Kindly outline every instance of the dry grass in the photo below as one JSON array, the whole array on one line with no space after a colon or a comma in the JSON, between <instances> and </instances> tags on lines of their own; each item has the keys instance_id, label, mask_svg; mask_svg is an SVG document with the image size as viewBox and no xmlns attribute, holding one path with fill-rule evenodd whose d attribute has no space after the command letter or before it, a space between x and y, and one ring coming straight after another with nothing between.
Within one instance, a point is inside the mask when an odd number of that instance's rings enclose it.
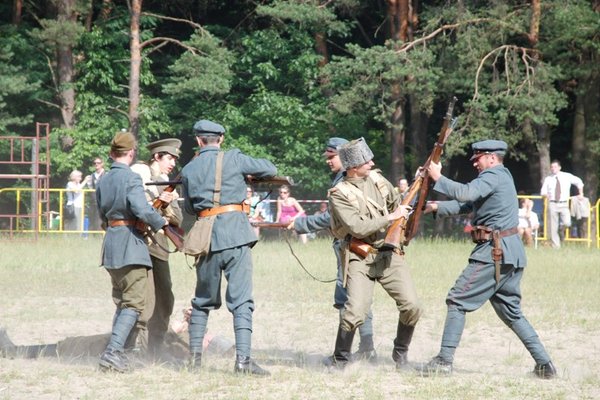
<instances>
[{"instance_id":1,"label":"dry grass","mask_svg":"<svg viewBox=\"0 0 600 400\"><path fill-rule=\"evenodd\" d=\"M600 355L599 252L570 245L558 251L544 248L529 251L529 262L523 283L523 307L525 314L537 330L559 369L559 379L544 382L529 375L534 363L516 337L499 320L488 305L470 315L455 362L456 373L450 377L422 378L415 373L397 372L390 358L397 317L393 303L381 289L376 290L374 303L376 347L380 357L379 365L353 364L343 372L331 373L320 366L320 359L332 352L337 324L337 312L332 308L333 284L318 283L302 271L283 242L266 241L258 243L254 250L255 269L254 280L256 305L253 341L254 357L273 374L270 378L237 377L231 373L231 358L207 357L200 375L153 364L125 375L104 374L96 370L96 358L82 359L0 360L0 399L147 399L316 399L339 398L364 399L594 399L600 397L600 380L596 367ZM35 242L1 242L2 265L0 269L0 323L17 344L51 343L73 335L91 335L109 331L113 309L108 274L98 266L100 239L60 238L52 237ZM425 362L437 352L445 315L444 296L464 266L471 247L470 243L415 241L409 246L407 258L426 311L417 328L409 356L413 362ZM303 246L298 242L293 243L294 249L311 273L323 279L335 278L335 260L328 240L318 240ZM185 258L177 253L171 262L176 300L176 319L193 292L196 274L187 267ZM233 338L230 313L224 309L211 313L208 331Z\"/></svg>"}]
</instances>

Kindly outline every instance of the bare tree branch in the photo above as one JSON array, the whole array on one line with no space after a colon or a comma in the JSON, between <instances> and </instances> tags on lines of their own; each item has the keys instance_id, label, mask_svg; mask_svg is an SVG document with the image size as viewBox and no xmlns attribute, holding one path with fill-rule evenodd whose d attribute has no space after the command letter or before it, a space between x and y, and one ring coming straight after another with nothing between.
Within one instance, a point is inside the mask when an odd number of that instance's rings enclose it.
<instances>
[{"instance_id":1,"label":"bare tree branch","mask_svg":"<svg viewBox=\"0 0 600 400\"><path fill-rule=\"evenodd\" d=\"M194 54L200 53L199 50L191 46L187 45L180 41L172 38L166 37L154 37L143 42L139 44L142 49L149 45L154 43L159 42L159 46L161 47L166 44L166 42L174 43L186 49ZM155 49L151 50L154 51Z\"/></svg>"},{"instance_id":2,"label":"bare tree branch","mask_svg":"<svg viewBox=\"0 0 600 400\"><path fill-rule=\"evenodd\" d=\"M207 32L201 25L189 20L165 16L163 15L146 12L142 12L142 15L149 16L161 19L174 21L179 22L186 23L201 31L203 33L207 33Z\"/></svg>"}]
</instances>

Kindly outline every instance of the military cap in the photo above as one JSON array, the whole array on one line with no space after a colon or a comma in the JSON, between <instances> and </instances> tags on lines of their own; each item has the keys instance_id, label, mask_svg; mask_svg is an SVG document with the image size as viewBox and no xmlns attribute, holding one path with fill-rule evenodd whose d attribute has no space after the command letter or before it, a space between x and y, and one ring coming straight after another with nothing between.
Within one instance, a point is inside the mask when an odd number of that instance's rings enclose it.
<instances>
[{"instance_id":1,"label":"military cap","mask_svg":"<svg viewBox=\"0 0 600 400\"><path fill-rule=\"evenodd\" d=\"M333 138L329 138L326 144L325 153L324 151L323 156L328 156L337 155L338 153L337 147L345 144L348 143L348 140L338 137L331 137Z\"/></svg>"},{"instance_id":2,"label":"military cap","mask_svg":"<svg viewBox=\"0 0 600 400\"><path fill-rule=\"evenodd\" d=\"M471 161L475 159L479 156L483 154L490 154L494 153L502 157L506 154L507 147L507 143L501 140L486 140L478 142L472 144L473 155L470 159Z\"/></svg>"},{"instance_id":3,"label":"military cap","mask_svg":"<svg viewBox=\"0 0 600 400\"><path fill-rule=\"evenodd\" d=\"M169 139L164 139L156 141L150 143L146 146L152 155L153 154L165 152L175 157L179 157L180 153L180 147L182 143L181 140L174 138L167 138Z\"/></svg>"},{"instance_id":4,"label":"military cap","mask_svg":"<svg viewBox=\"0 0 600 400\"><path fill-rule=\"evenodd\" d=\"M117 132L113 139L111 143L111 152L125 152L130 150L136 148L136 140L134 136L131 132Z\"/></svg>"},{"instance_id":5,"label":"military cap","mask_svg":"<svg viewBox=\"0 0 600 400\"><path fill-rule=\"evenodd\" d=\"M338 152L342 165L345 170L360 166L372 160L374 155L362 136L360 139L357 139L337 147Z\"/></svg>"},{"instance_id":6,"label":"military cap","mask_svg":"<svg viewBox=\"0 0 600 400\"><path fill-rule=\"evenodd\" d=\"M208 120L199 120L194 124L193 131L196 136L213 135L224 135L225 131L224 127L221 125Z\"/></svg>"}]
</instances>

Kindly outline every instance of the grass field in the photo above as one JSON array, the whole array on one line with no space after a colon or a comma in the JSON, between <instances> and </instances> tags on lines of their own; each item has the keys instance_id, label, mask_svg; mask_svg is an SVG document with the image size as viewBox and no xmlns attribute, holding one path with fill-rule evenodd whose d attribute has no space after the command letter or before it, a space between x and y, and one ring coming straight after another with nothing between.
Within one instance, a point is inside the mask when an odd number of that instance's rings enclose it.
<instances>
[{"instance_id":1,"label":"grass field","mask_svg":"<svg viewBox=\"0 0 600 400\"><path fill-rule=\"evenodd\" d=\"M390 356L397 323L397 312L392 301L379 287L376 291L373 308L378 365L355 363L342 372L329 372L320 365L320 359L332 353L339 314L332 308L333 284L316 282L298 266L284 241L263 241L254 248L254 292L257 307L254 316L253 355L273 375L268 378L239 377L232 374L233 360L229 357L205 357L200 375L155 364L124 375L98 372L96 358L26 360L22 359L0 359L0 399L397 399L600 399L600 251L576 246L567 246L558 251L548 248L528 249L529 264L522 283L523 311L537 331L559 370L559 378L549 381L538 380L531 373L534 363L514 334L497 318L489 305L469 315L462 342L456 354L454 375L447 377L424 378L413 372L397 372ZM98 267L101 239L93 236L86 240L75 237L42 238L36 242L0 241L0 324L17 344L52 343L70 336L109 332L113 310L108 273ZM414 363L426 362L438 352L445 315L444 296L464 266L471 248L470 242L412 241L407 256L425 312L416 330L408 358ZM328 240L322 239L303 245L293 239L294 250L313 275L325 280L335 278L335 259ZM174 318L179 319L182 309L188 305L195 283L195 274L181 254L175 254L171 262L176 300ZM208 332L233 338L231 314L224 308L210 314Z\"/></svg>"}]
</instances>

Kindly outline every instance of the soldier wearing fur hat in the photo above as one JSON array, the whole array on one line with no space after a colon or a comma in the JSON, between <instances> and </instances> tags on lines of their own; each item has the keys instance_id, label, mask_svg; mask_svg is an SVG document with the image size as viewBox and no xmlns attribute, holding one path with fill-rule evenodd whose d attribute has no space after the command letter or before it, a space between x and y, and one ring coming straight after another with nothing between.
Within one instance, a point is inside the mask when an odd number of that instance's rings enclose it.
<instances>
[{"instance_id":1,"label":"soldier wearing fur hat","mask_svg":"<svg viewBox=\"0 0 600 400\"><path fill-rule=\"evenodd\" d=\"M135 331L129 341L142 352L160 359L165 335L168 329L170 317L173 311L174 299L169 262L169 246L168 239L161 230L147 240L153 267L151 271L148 288L147 307L138 320ZM132 170L140 175L144 183L153 182L164 182L169 180L169 175L175 166L180 154L181 140L174 138L167 138L150 143L146 146L150 153L150 160L146 163L138 163L132 166ZM164 186L145 186L147 200L151 205L158 197L168 206L157 211L166 218L171 226L180 226L183 219L181 210L176 199L180 198L176 191L164 191Z\"/></svg>"},{"instance_id":2,"label":"soldier wearing fur hat","mask_svg":"<svg viewBox=\"0 0 600 400\"><path fill-rule=\"evenodd\" d=\"M502 163L507 150L507 144L500 140L485 140L472 144L473 155L470 160L479 173L478 177L466 184L455 182L441 174L441 163L431 163L428 172L435 185L433 189L453 200L435 203L429 202L426 207L426 212L434 212L441 216L472 213L473 240L476 244L469 257L469 262L446 297L447 315L439 354L422 368L425 374L451 374L455 351L459 344L464 327L466 313L474 311L489 301L500 319L517 335L536 362L534 374L542 378L553 378L556 374L555 367L534 329L522 314L520 283L527 260L523 244L518 234L518 199L512 175Z\"/></svg>"},{"instance_id":3,"label":"soldier wearing fur hat","mask_svg":"<svg viewBox=\"0 0 600 400\"><path fill-rule=\"evenodd\" d=\"M182 190L186 212L198 217L185 242L197 237L197 246L190 244L198 253L196 265L197 282L192 307L189 329L190 337L191 370L200 370L203 338L205 334L209 312L220 308L222 304L220 287L223 273L227 280L227 308L232 313L236 346L235 373L259 375L270 375L251 359L252 314L255 309L252 291L252 261L251 248L258 240L244 207L246 196L245 176L250 175L260 178L275 176L278 169L267 159L256 159L243 154L237 149L221 151L225 130L220 124L201 119L193 127L200 150L198 156L182 169ZM198 226L199 236L193 235Z\"/></svg>"},{"instance_id":4,"label":"soldier wearing fur hat","mask_svg":"<svg viewBox=\"0 0 600 400\"><path fill-rule=\"evenodd\" d=\"M139 317L145 308L146 291L148 282L148 272L152 267L151 258L143 237L136 227L142 221L154 231L158 231L169 222L149 205L144 194L144 188L141 178L129 168L134 158L137 144L134 136L129 132L118 132L111 143L111 156L114 161L110 170L99 183L96 192L96 197L99 213L106 231L102 247L102 264L110 275L112 283L112 296L116 306L111 337L99 363L101 369L122 372L129 370L129 363L123 351L126 340Z\"/></svg>"},{"instance_id":5,"label":"soldier wearing fur hat","mask_svg":"<svg viewBox=\"0 0 600 400\"><path fill-rule=\"evenodd\" d=\"M402 248L383 250L383 245L387 229L391 222L401 217L407 217L410 207L399 205L399 197L392 184L384 178L378 170L373 170L373 154L362 137L337 148L345 172L344 179L331 189L329 194L332 233L342 241L341 250L348 298L342 311L334 352L330 359L333 367L342 369L348 364L355 330L363 324L371 307L375 282L379 282L385 290L395 301L399 312L399 318L392 356L398 369L406 368L408 364L407 357L408 348L412 338L415 326L421 315L422 311L411 276L409 266L405 263ZM370 247L368 254L362 255L354 252L351 244L358 239Z\"/></svg>"},{"instance_id":6,"label":"soldier wearing fur hat","mask_svg":"<svg viewBox=\"0 0 600 400\"><path fill-rule=\"evenodd\" d=\"M359 326L360 341L358 350L353 356L354 360L364 359L375 364L377 356L374 346L373 333L372 312L370 309L363 324ZM332 137L327 140L323 156L333 175L332 186L333 187L342 180L344 170L338 154L338 147L348 143L348 140L338 137ZM293 229L300 234L308 233L330 228L330 213L328 209L324 213L307 216L296 217L287 229ZM342 241L338 238L334 238L332 246L336 255L337 265L337 277L334 295L334 308L340 311L340 317L347 299L347 291L343 284L342 270L340 250ZM325 363L329 363L332 359L328 358Z\"/></svg>"}]
</instances>

